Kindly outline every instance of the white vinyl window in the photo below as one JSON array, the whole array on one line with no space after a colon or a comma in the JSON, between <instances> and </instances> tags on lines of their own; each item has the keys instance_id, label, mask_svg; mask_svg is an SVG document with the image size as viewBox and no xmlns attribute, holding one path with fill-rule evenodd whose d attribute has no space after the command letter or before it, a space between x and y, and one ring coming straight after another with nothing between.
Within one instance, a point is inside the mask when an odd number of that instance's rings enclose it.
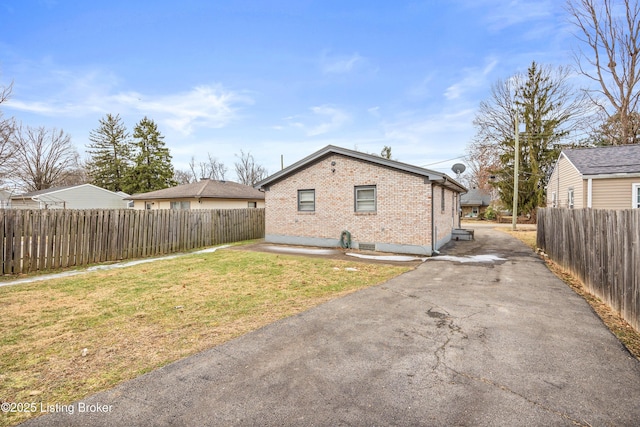
<instances>
[{"instance_id":1,"label":"white vinyl window","mask_svg":"<svg viewBox=\"0 0 640 427\"><path fill-rule=\"evenodd\" d=\"M636 209L640 209L640 183L635 183L631 185L633 190L632 197L632 208Z\"/></svg>"},{"instance_id":2,"label":"white vinyl window","mask_svg":"<svg viewBox=\"0 0 640 427\"><path fill-rule=\"evenodd\" d=\"M554 190L552 193L551 202L552 207L555 208L557 207L557 194Z\"/></svg>"},{"instance_id":3,"label":"white vinyl window","mask_svg":"<svg viewBox=\"0 0 640 427\"><path fill-rule=\"evenodd\" d=\"M568 190L568 194L567 207L570 208L574 208L574 190L573 188L569 188Z\"/></svg>"},{"instance_id":4,"label":"white vinyl window","mask_svg":"<svg viewBox=\"0 0 640 427\"><path fill-rule=\"evenodd\" d=\"M303 212L315 212L315 189L308 189L306 190L298 190L298 211Z\"/></svg>"},{"instance_id":5,"label":"white vinyl window","mask_svg":"<svg viewBox=\"0 0 640 427\"><path fill-rule=\"evenodd\" d=\"M376 212L376 186L356 186L354 191L355 191L354 197L356 202L354 203L356 212Z\"/></svg>"},{"instance_id":6,"label":"white vinyl window","mask_svg":"<svg viewBox=\"0 0 640 427\"><path fill-rule=\"evenodd\" d=\"M248 208L257 208L257 202L253 201L254 202L250 201L248 203Z\"/></svg>"}]
</instances>

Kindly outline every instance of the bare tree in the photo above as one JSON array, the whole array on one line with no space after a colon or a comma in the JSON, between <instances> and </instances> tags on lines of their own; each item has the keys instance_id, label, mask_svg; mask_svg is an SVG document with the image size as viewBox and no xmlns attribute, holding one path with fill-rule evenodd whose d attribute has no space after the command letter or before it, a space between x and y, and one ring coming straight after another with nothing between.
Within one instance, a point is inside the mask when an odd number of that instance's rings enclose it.
<instances>
[{"instance_id":1,"label":"bare tree","mask_svg":"<svg viewBox=\"0 0 640 427\"><path fill-rule=\"evenodd\" d=\"M19 126L14 133L13 140L17 149L11 161L14 169L14 178L19 186L28 191L35 191L49 188L53 186L60 185L78 168L78 154L71 142L70 136L61 130L53 129L49 130L43 127L35 128Z\"/></svg>"},{"instance_id":2,"label":"bare tree","mask_svg":"<svg viewBox=\"0 0 640 427\"><path fill-rule=\"evenodd\" d=\"M464 178L465 184L470 188L476 188L487 192L491 192L493 188L491 184L495 172L500 166L500 159L494 147L488 144L484 144L477 141L472 141L467 148L467 154L465 157L465 161L467 168Z\"/></svg>"},{"instance_id":3,"label":"bare tree","mask_svg":"<svg viewBox=\"0 0 640 427\"><path fill-rule=\"evenodd\" d=\"M578 28L577 38L586 45L586 49L578 51L575 56L578 71L596 83L598 89L589 90L590 97L607 119L619 121L620 136L611 142L615 144L631 144L640 142L640 138L630 123L633 113L637 111L640 94L636 88L640 79L640 67L638 55L640 51L640 6L636 0L623 0L624 11L611 0L567 0L567 8L573 24Z\"/></svg>"},{"instance_id":4,"label":"bare tree","mask_svg":"<svg viewBox=\"0 0 640 427\"><path fill-rule=\"evenodd\" d=\"M191 171L190 171L175 169L174 172L174 176L173 178L177 185L181 185L188 184L192 182L193 182Z\"/></svg>"},{"instance_id":5,"label":"bare tree","mask_svg":"<svg viewBox=\"0 0 640 427\"><path fill-rule=\"evenodd\" d=\"M242 149L240 155L241 156L236 155L239 159L239 161L235 163L235 167L237 178L239 183L252 186L263 179L267 176L267 171L263 166L256 164L254 159L250 152L245 153Z\"/></svg>"},{"instance_id":6,"label":"bare tree","mask_svg":"<svg viewBox=\"0 0 640 427\"><path fill-rule=\"evenodd\" d=\"M10 159L14 156L15 150L15 146L13 142L12 136L16 128L15 118L3 118L2 110L0 113L0 179L3 179L11 174L10 164L11 165ZM13 83L12 83L7 86L0 86L0 105L6 102L11 96Z\"/></svg>"},{"instance_id":7,"label":"bare tree","mask_svg":"<svg viewBox=\"0 0 640 427\"><path fill-rule=\"evenodd\" d=\"M590 105L584 94L574 90L568 82L570 73L567 68L544 66L532 62L526 73L517 73L508 80L498 82L492 86L490 99L482 102L474 122L477 132L474 140L468 149L468 158L478 166L478 187L484 187L490 174L497 177L490 184L499 190L501 199L506 203L513 199L514 190L513 185L515 165L515 130L516 113L525 130L519 132L518 158L520 179L518 189L519 205L525 213L543 205L545 187L553 166L563 147L571 145L572 134L585 131L590 113Z\"/></svg>"},{"instance_id":8,"label":"bare tree","mask_svg":"<svg viewBox=\"0 0 640 427\"><path fill-rule=\"evenodd\" d=\"M195 158L193 155L189 164L189 165L193 181L204 179L224 180L226 172L228 170L226 166L216 158L209 153L207 153L208 160L204 162L202 161L196 164Z\"/></svg>"}]
</instances>

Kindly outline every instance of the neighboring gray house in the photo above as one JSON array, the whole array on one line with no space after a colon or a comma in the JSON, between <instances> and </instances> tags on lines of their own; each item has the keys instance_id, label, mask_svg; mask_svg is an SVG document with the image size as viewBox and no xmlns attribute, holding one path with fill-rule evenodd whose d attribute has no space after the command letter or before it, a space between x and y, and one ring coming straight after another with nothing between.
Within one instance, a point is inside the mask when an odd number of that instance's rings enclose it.
<instances>
[{"instance_id":1,"label":"neighboring gray house","mask_svg":"<svg viewBox=\"0 0 640 427\"><path fill-rule=\"evenodd\" d=\"M128 203L125 199L129 195L125 193L116 193L96 186L91 184L81 184L81 185L58 187L10 196L10 207L16 209L120 209L127 208Z\"/></svg>"},{"instance_id":2,"label":"neighboring gray house","mask_svg":"<svg viewBox=\"0 0 640 427\"><path fill-rule=\"evenodd\" d=\"M624 209L640 208L640 145L628 145L572 149L563 150L554 168L547 187L547 207L576 208Z\"/></svg>"},{"instance_id":3,"label":"neighboring gray house","mask_svg":"<svg viewBox=\"0 0 640 427\"><path fill-rule=\"evenodd\" d=\"M491 195L487 192L475 188L470 190L466 193L461 195L462 218L477 218L482 216L491 202Z\"/></svg>"}]
</instances>

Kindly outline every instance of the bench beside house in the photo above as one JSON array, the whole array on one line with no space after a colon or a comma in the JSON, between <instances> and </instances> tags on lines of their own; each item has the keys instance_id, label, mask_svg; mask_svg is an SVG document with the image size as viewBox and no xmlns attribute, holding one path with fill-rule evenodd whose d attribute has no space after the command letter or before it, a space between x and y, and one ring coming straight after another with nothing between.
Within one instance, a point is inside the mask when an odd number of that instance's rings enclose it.
<instances>
[{"instance_id":1,"label":"bench beside house","mask_svg":"<svg viewBox=\"0 0 640 427\"><path fill-rule=\"evenodd\" d=\"M467 189L447 175L412 165L330 145L259 182L256 187L265 192L265 240L272 243L332 247L348 244L353 248L387 252L429 255L451 240L453 230L459 226L459 194Z\"/></svg>"}]
</instances>

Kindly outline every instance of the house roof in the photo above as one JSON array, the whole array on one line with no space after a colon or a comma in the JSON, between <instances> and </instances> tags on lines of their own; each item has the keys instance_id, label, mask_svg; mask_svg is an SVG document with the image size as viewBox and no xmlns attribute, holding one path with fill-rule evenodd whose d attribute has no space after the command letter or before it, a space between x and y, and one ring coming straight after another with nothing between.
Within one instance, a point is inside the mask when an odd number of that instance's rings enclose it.
<instances>
[{"instance_id":1,"label":"house roof","mask_svg":"<svg viewBox=\"0 0 640 427\"><path fill-rule=\"evenodd\" d=\"M250 186L245 185L230 181L221 181L206 179L197 182L175 186L170 188L144 193L139 193L125 199L130 200L169 199L202 198L235 199L257 199L264 200L264 193Z\"/></svg>"},{"instance_id":2,"label":"house roof","mask_svg":"<svg viewBox=\"0 0 640 427\"><path fill-rule=\"evenodd\" d=\"M562 153L574 166L582 175L596 175L617 174L640 173L640 144L627 145L587 148L565 149Z\"/></svg>"},{"instance_id":3,"label":"house roof","mask_svg":"<svg viewBox=\"0 0 640 427\"><path fill-rule=\"evenodd\" d=\"M466 193L461 196L461 206L489 206L491 202L491 195L481 190L477 189L471 189Z\"/></svg>"},{"instance_id":4,"label":"house roof","mask_svg":"<svg viewBox=\"0 0 640 427\"><path fill-rule=\"evenodd\" d=\"M464 186L445 174L420 167L374 155L347 149L335 146L329 145L320 150L287 167L259 182L254 186L257 188L264 188L282 179L331 154L337 154L379 165L380 166L402 171L421 176L459 192L467 191Z\"/></svg>"},{"instance_id":5,"label":"house roof","mask_svg":"<svg viewBox=\"0 0 640 427\"><path fill-rule=\"evenodd\" d=\"M11 199L27 199L37 198L44 195L48 195L72 189L76 188L85 187L92 187L101 191L119 195L123 197L128 196L126 193L119 192L117 193L112 192L109 190L87 183L85 184L74 185L66 186L53 187L46 189L40 190L19 194L11 196Z\"/></svg>"}]
</instances>

